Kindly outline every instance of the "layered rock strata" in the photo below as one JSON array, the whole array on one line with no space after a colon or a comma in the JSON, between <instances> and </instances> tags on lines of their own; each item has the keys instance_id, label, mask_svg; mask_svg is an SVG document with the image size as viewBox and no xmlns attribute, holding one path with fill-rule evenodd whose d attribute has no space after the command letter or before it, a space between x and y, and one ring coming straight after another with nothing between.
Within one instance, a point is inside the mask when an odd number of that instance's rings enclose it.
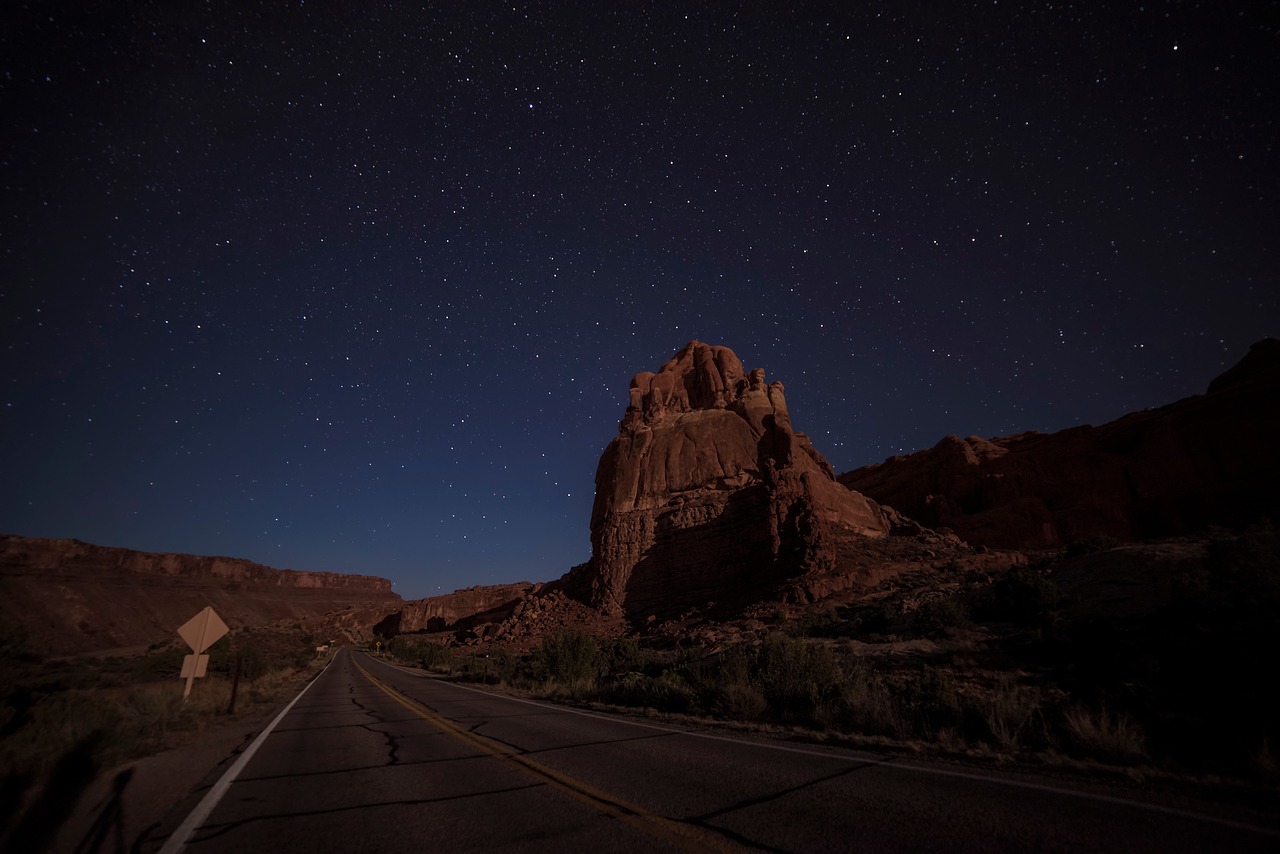
<instances>
[{"instance_id":1,"label":"layered rock strata","mask_svg":"<svg viewBox=\"0 0 1280 854\"><path fill-rule=\"evenodd\" d=\"M617 435L605 451L598 466L591 529L593 558L565 579L566 589L597 607L636 620L755 593L770 584L811 569L834 566L840 542L850 537L883 537L890 528L878 504L839 485L830 466L804 434L793 430L781 382L766 383L763 369L747 372L731 349L693 341L655 372L638 373L631 382L629 404Z\"/></svg>"},{"instance_id":2,"label":"layered rock strata","mask_svg":"<svg viewBox=\"0 0 1280 854\"><path fill-rule=\"evenodd\" d=\"M1012 549L1056 547L1097 537L1135 540L1195 533L1210 524L1237 525L1261 516L1280 514L1275 487L1280 470L1280 341L1267 339L1254 345L1247 357L1212 382L1205 394L1129 415L1098 427L1085 425L1050 434L1031 432L993 439L946 437L933 448L848 472L839 479L846 487L890 505L929 527L948 527L970 543Z\"/></svg>"},{"instance_id":3,"label":"layered rock strata","mask_svg":"<svg viewBox=\"0 0 1280 854\"><path fill-rule=\"evenodd\" d=\"M212 605L232 629L287 620L307 622L333 611L361 612L364 603L378 603L380 613L402 601L386 578L353 574L280 570L242 559L148 552L94 545L75 540L30 538L0 535L0 620L25 627L32 649L49 656L162 643L175 639L175 629L206 605Z\"/></svg>"},{"instance_id":4,"label":"layered rock strata","mask_svg":"<svg viewBox=\"0 0 1280 854\"><path fill-rule=\"evenodd\" d=\"M527 599L542 589L542 584L523 582L512 584L475 586L450 593L408 602L400 609L396 632L435 632L458 628L461 624L470 625L475 623L498 622L507 618Z\"/></svg>"}]
</instances>

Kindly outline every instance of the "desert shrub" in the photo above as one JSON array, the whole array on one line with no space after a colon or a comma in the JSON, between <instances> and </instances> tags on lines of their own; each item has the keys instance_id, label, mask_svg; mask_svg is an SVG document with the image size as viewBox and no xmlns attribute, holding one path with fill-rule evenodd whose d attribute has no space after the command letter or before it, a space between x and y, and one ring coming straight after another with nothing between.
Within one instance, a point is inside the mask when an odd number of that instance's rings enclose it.
<instances>
[{"instance_id":1,"label":"desert shrub","mask_svg":"<svg viewBox=\"0 0 1280 854\"><path fill-rule=\"evenodd\" d=\"M1117 547L1118 542L1114 537L1104 535L1069 542L1065 550L1065 556L1069 558L1079 557L1085 555L1108 551Z\"/></svg>"},{"instance_id":2,"label":"desert shrub","mask_svg":"<svg viewBox=\"0 0 1280 854\"><path fill-rule=\"evenodd\" d=\"M898 699L907 718L907 722L919 736L930 739L936 738L940 732L958 727L963 724L963 711L959 696L951 679L945 672L926 665L916 679L901 682L896 685Z\"/></svg>"},{"instance_id":3,"label":"desert shrub","mask_svg":"<svg viewBox=\"0 0 1280 854\"><path fill-rule=\"evenodd\" d=\"M755 664L754 680L773 714L781 720L796 720L813 722L827 711L825 707L838 697L842 675L838 662L828 646L810 643L771 632L763 638Z\"/></svg>"},{"instance_id":4,"label":"desert shrub","mask_svg":"<svg viewBox=\"0 0 1280 854\"><path fill-rule=\"evenodd\" d=\"M384 642L383 649L387 654L399 659L407 661L412 661L418 658L420 651L420 645L405 635L395 635Z\"/></svg>"},{"instance_id":5,"label":"desert shrub","mask_svg":"<svg viewBox=\"0 0 1280 854\"><path fill-rule=\"evenodd\" d=\"M762 719L770 709L770 703L756 686L750 683L731 682L721 686L714 699L710 711L716 716L730 720L751 722Z\"/></svg>"},{"instance_id":6,"label":"desert shrub","mask_svg":"<svg viewBox=\"0 0 1280 854\"><path fill-rule=\"evenodd\" d=\"M619 638L610 645L604 655L604 663L606 671L612 674L622 674L632 672L645 672L651 669L655 663L653 655L643 649L636 638Z\"/></svg>"},{"instance_id":7,"label":"desert shrub","mask_svg":"<svg viewBox=\"0 0 1280 854\"><path fill-rule=\"evenodd\" d=\"M701 705L712 715L731 720L753 721L763 718L769 710L769 703L763 693L757 675L759 653L748 645L738 645L727 650L698 668L691 670L692 681L699 687Z\"/></svg>"},{"instance_id":8,"label":"desert shrub","mask_svg":"<svg viewBox=\"0 0 1280 854\"><path fill-rule=\"evenodd\" d=\"M1151 750L1197 769L1249 774L1258 770L1259 745L1277 736L1280 711L1270 679L1260 675L1259 664L1280 658L1280 632L1276 632L1276 615L1280 610L1280 531L1270 524L1260 524L1242 533L1219 532L1210 539L1203 565L1184 571L1176 580L1172 605L1158 617L1144 656L1155 662L1149 682L1155 687L1149 705L1161 710L1160 716L1144 715Z\"/></svg>"},{"instance_id":9,"label":"desert shrub","mask_svg":"<svg viewBox=\"0 0 1280 854\"><path fill-rule=\"evenodd\" d=\"M19 625L0 626L0 741L23 723L33 701L30 676L38 665L38 660L27 648L27 630Z\"/></svg>"},{"instance_id":10,"label":"desert shrub","mask_svg":"<svg viewBox=\"0 0 1280 854\"><path fill-rule=\"evenodd\" d=\"M267 658L257 646L246 646L238 652L239 660L238 665L242 679L252 682L265 675L269 668Z\"/></svg>"},{"instance_id":11,"label":"desert shrub","mask_svg":"<svg viewBox=\"0 0 1280 854\"><path fill-rule=\"evenodd\" d=\"M133 745L121 725L121 715L116 705L84 691L64 691L35 698L24 717L23 725L12 732L0 744L0 767L8 769L8 773L42 773L68 755L78 755L93 767L100 768L120 761L132 752Z\"/></svg>"},{"instance_id":12,"label":"desert shrub","mask_svg":"<svg viewBox=\"0 0 1280 854\"><path fill-rule=\"evenodd\" d=\"M849 619L838 610L834 610L809 615L794 621L787 626L788 633L796 637L831 638L848 638L858 630L860 624Z\"/></svg>"},{"instance_id":13,"label":"desert shrub","mask_svg":"<svg viewBox=\"0 0 1280 854\"><path fill-rule=\"evenodd\" d=\"M1273 786L1280 781L1280 751L1273 743L1269 736L1263 736L1259 742L1257 748L1253 753L1251 770L1255 776Z\"/></svg>"},{"instance_id":14,"label":"desert shrub","mask_svg":"<svg viewBox=\"0 0 1280 854\"><path fill-rule=\"evenodd\" d=\"M499 646L493 646L487 654L488 663L487 672L489 680L495 684L505 684L513 682L518 674L521 662L519 657L506 648Z\"/></svg>"},{"instance_id":15,"label":"desert shrub","mask_svg":"<svg viewBox=\"0 0 1280 854\"><path fill-rule=\"evenodd\" d=\"M1211 587L1223 594L1231 595L1240 600L1256 602L1264 607L1280 603L1280 530L1268 522L1256 525L1238 536L1225 535L1213 538L1209 544L1206 565L1211 577Z\"/></svg>"},{"instance_id":16,"label":"desert shrub","mask_svg":"<svg viewBox=\"0 0 1280 854\"><path fill-rule=\"evenodd\" d=\"M1022 742L1028 726L1039 709L1040 702L1038 694L1031 689L1019 685L1008 679L1004 679L997 686L993 694L982 701L981 708L991 741L1000 748L1010 750L1017 748Z\"/></svg>"},{"instance_id":17,"label":"desert shrub","mask_svg":"<svg viewBox=\"0 0 1280 854\"><path fill-rule=\"evenodd\" d=\"M427 642L419 650L419 662L424 669L440 672L446 672L451 669L453 662L453 655L449 648L439 643Z\"/></svg>"},{"instance_id":18,"label":"desert shrub","mask_svg":"<svg viewBox=\"0 0 1280 854\"><path fill-rule=\"evenodd\" d=\"M127 664L129 682L143 682L166 681L174 679L180 674L184 657L191 652L188 648L173 646L130 659Z\"/></svg>"},{"instance_id":19,"label":"desert shrub","mask_svg":"<svg viewBox=\"0 0 1280 854\"><path fill-rule=\"evenodd\" d=\"M535 678L545 682L556 682L568 685L588 687L598 679L602 658L602 654L598 643L593 636L583 631L571 629L561 629L546 637L534 654L533 666Z\"/></svg>"},{"instance_id":20,"label":"desert shrub","mask_svg":"<svg viewBox=\"0 0 1280 854\"><path fill-rule=\"evenodd\" d=\"M895 691L883 680L861 668L857 668L849 672L841 686L841 698L839 726L845 730L864 734L900 738L912 735L912 728Z\"/></svg>"},{"instance_id":21,"label":"desert shrub","mask_svg":"<svg viewBox=\"0 0 1280 854\"><path fill-rule=\"evenodd\" d=\"M284 668L275 668L267 671L263 676L251 683L249 694L250 701L254 703L268 703L278 700L281 696L297 691L299 687L297 675Z\"/></svg>"},{"instance_id":22,"label":"desert shrub","mask_svg":"<svg viewBox=\"0 0 1280 854\"><path fill-rule=\"evenodd\" d=\"M211 675L194 680L190 695L184 698L185 680L177 678L170 683L151 683L133 687L119 702L132 730L150 734L150 724L157 723L160 727L156 735L163 735L165 731L199 730L215 718L226 714L231 692L231 681L223 676Z\"/></svg>"},{"instance_id":23,"label":"desert shrub","mask_svg":"<svg viewBox=\"0 0 1280 854\"><path fill-rule=\"evenodd\" d=\"M896 601L886 599L875 603L852 610L845 616L848 626L848 636L862 638L873 642L890 634L902 622L902 610L900 604Z\"/></svg>"},{"instance_id":24,"label":"desert shrub","mask_svg":"<svg viewBox=\"0 0 1280 854\"><path fill-rule=\"evenodd\" d=\"M209 655L208 672L230 673L234 667L234 655L232 650L231 637L229 633L207 648L204 654ZM189 649L181 650L184 654L189 653Z\"/></svg>"},{"instance_id":25,"label":"desert shrub","mask_svg":"<svg viewBox=\"0 0 1280 854\"><path fill-rule=\"evenodd\" d=\"M1044 624L1050 611L1062 603L1064 597L1061 588L1051 579L1037 570L1027 567L1015 567L993 584L986 600L979 612L986 619L1005 621L1026 626Z\"/></svg>"},{"instance_id":26,"label":"desert shrub","mask_svg":"<svg viewBox=\"0 0 1280 854\"><path fill-rule=\"evenodd\" d=\"M1104 705L1094 709L1083 705L1075 705L1066 709L1063 714L1063 722L1066 732L1075 748L1091 756L1109 761L1129 762L1143 757L1145 753L1145 738L1142 727L1128 715L1111 713Z\"/></svg>"},{"instance_id":27,"label":"desert shrub","mask_svg":"<svg viewBox=\"0 0 1280 854\"><path fill-rule=\"evenodd\" d=\"M632 707L651 708L659 711L683 713L694 711L698 706L696 692L678 671L669 670L656 677L651 677L639 672L630 672L610 681L601 690L599 696L604 701Z\"/></svg>"},{"instance_id":28,"label":"desert shrub","mask_svg":"<svg viewBox=\"0 0 1280 854\"><path fill-rule=\"evenodd\" d=\"M182 695L182 688L176 681L172 684L151 683L135 687L125 696L124 711L131 724L141 735L157 740L161 739L172 729L189 729L189 721L184 719L187 710ZM194 692L198 686L192 686Z\"/></svg>"},{"instance_id":29,"label":"desert shrub","mask_svg":"<svg viewBox=\"0 0 1280 854\"><path fill-rule=\"evenodd\" d=\"M462 681L488 683L497 681L492 674L493 664L491 658L487 653L473 653L454 660L452 673Z\"/></svg>"},{"instance_id":30,"label":"desert shrub","mask_svg":"<svg viewBox=\"0 0 1280 854\"><path fill-rule=\"evenodd\" d=\"M923 601L913 616L912 625L915 631L923 635L938 633L947 629L962 627L969 624L969 615L964 606L954 598L937 598Z\"/></svg>"}]
</instances>

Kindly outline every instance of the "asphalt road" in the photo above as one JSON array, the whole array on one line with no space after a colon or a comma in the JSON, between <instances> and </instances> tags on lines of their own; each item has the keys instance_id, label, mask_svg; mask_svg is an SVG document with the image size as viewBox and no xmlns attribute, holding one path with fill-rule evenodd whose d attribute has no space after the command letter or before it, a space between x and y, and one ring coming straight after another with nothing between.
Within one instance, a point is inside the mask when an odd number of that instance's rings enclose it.
<instances>
[{"instance_id":1,"label":"asphalt road","mask_svg":"<svg viewBox=\"0 0 1280 854\"><path fill-rule=\"evenodd\" d=\"M221 851L593 851L730 850L801 851L1280 851L1274 817L1237 814L1202 815L1194 805L1144 804L1141 793L1070 789L1056 783L923 764L887 762L841 749L725 737L603 716L497 695L398 668L359 652L343 649L240 765L220 781L168 841L167 850Z\"/></svg>"}]
</instances>

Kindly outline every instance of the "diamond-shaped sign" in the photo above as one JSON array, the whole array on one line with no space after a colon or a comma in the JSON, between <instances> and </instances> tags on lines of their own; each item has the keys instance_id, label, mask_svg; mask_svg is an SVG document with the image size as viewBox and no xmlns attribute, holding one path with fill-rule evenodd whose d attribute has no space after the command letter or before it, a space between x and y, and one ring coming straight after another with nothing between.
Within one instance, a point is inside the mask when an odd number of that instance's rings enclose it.
<instances>
[{"instance_id":1,"label":"diamond-shaped sign","mask_svg":"<svg viewBox=\"0 0 1280 854\"><path fill-rule=\"evenodd\" d=\"M228 632L228 627L209 605L177 630L182 639L190 646L195 654L203 653L207 648Z\"/></svg>"}]
</instances>

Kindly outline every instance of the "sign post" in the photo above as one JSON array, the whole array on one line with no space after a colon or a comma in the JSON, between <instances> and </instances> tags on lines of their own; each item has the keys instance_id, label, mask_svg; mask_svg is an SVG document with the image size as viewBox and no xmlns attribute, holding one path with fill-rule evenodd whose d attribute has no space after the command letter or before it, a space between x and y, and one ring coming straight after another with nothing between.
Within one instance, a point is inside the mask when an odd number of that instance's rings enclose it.
<instances>
[{"instance_id":1,"label":"sign post","mask_svg":"<svg viewBox=\"0 0 1280 854\"><path fill-rule=\"evenodd\" d=\"M185 656L180 676L185 679L184 700L189 696L195 678L200 678L206 675L209 656L203 652L228 632L228 627L210 606L207 606L176 631L191 648L194 654Z\"/></svg>"}]
</instances>

